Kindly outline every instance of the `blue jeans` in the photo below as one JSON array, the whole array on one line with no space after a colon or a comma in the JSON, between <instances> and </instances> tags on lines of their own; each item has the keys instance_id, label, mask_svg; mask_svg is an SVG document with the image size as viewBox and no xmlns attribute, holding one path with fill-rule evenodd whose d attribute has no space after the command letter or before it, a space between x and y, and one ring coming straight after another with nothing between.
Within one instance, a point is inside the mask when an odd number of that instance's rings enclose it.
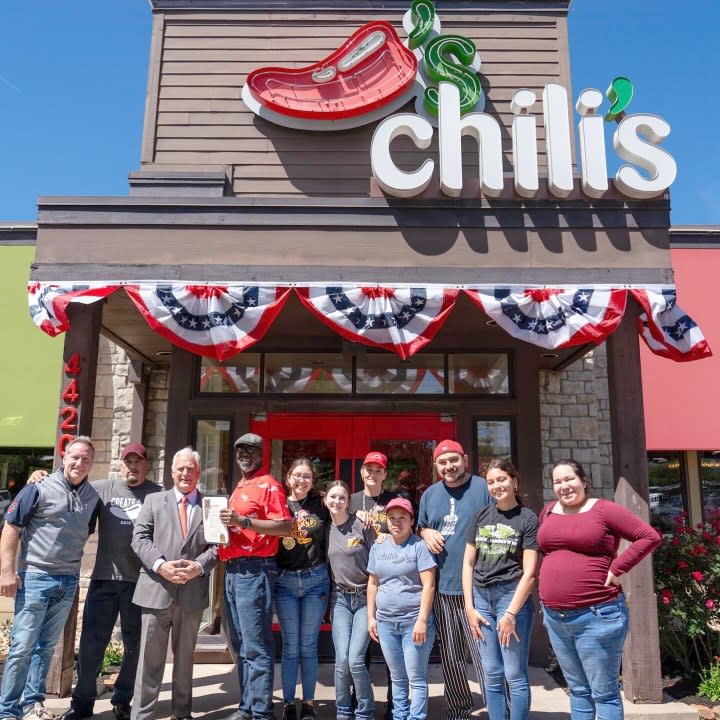
<instances>
[{"instance_id":1,"label":"blue jeans","mask_svg":"<svg viewBox=\"0 0 720 720\"><path fill-rule=\"evenodd\" d=\"M270 720L274 718L272 704L274 661L274 644L272 632L272 602L277 574L275 558L249 558L232 559L226 562L225 587L225 603L234 632L229 633L237 658L238 676L241 694L239 712L256 720Z\"/></svg>"},{"instance_id":2,"label":"blue jeans","mask_svg":"<svg viewBox=\"0 0 720 720\"><path fill-rule=\"evenodd\" d=\"M349 593L337 589L332 592L332 634L335 651L336 720L351 720L353 716L350 685L352 679L357 699L357 707L354 713L355 720L372 720L374 716L374 700L369 671L365 664L365 653L369 643L367 601L365 592Z\"/></svg>"},{"instance_id":3,"label":"blue jeans","mask_svg":"<svg viewBox=\"0 0 720 720\"><path fill-rule=\"evenodd\" d=\"M499 583L486 587L473 586L474 606L491 625L482 625L483 640L477 642L484 674L485 691L489 720L504 720L506 703L505 685L507 681L510 703L510 720L526 720L529 713L531 695L528 677L528 665L530 641L534 610L533 600L530 596L516 616L516 631L520 641L511 638L509 647L501 647L497 631L497 623L510 605L518 583L514 580Z\"/></svg>"},{"instance_id":4,"label":"blue jeans","mask_svg":"<svg viewBox=\"0 0 720 720\"><path fill-rule=\"evenodd\" d=\"M72 707L79 715L92 714L97 691L97 678L102 665L105 651L111 639L115 623L119 613L123 642L123 657L111 700L112 704L130 704L133 694L138 663L141 628L141 608L131 602L137 583L127 581L91 580L85 603L78 655L78 680L72 695Z\"/></svg>"},{"instance_id":5,"label":"blue jeans","mask_svg":"<svg viewBox=\"0 0 720 720\"><path fill-rule=\"evenodd\" d=\"M435 636L435 624L432 614L428 620L426 641L420 645L415 644L412 638L414 621L401 622L378 620L377 627L381 648L390 672L392 684L393 710L393 720L426 720L428 709L428 688L427 677L428 663Z\"/></svg>"},{"instance_id":6,"label":"blue jeans","mask_svg":"<svg viewBox=\"0 0 720 720\"><path fill-rule=\"evenodd\" d=\"M624 595L620 594L617 598L604 603L576 610L562 611L543 607L543 619L553 648L570 691L571 720L622 720L624 713L620 692L619 677L623 647L628 628L628 613Z\"/></svg>"},{"instance_id":7,"label":"blue jeans","mask_svg":"<svg viewBox=\"0 0 720 720\"><path fill-rule=\"evenodd\" d=\"M329 586L328 568L324 563L314 567L299 571L280 570L275 587L276 610L282 633L282 648L281 671L283 698L285 702L294 702L298 670L301 669L303 701L314 700L318 668L317 646L320 627L328 604Z\"/></svg>"},{"instance_id":8,"label":"blue jeans","mask_svg":"<svg viewBox=\"0 0 720 720\"><path fill-rule=\"evenodd\" d=\"M51 575L33 572L21 573L22 588L18 590L16 597L11 644L2 680L0 692L0 717L21 717L24 711L38 702L43 702L45 698L45 681L50 661L74 600L78 584L78 575Z\"/></svg>"}]
</instances>

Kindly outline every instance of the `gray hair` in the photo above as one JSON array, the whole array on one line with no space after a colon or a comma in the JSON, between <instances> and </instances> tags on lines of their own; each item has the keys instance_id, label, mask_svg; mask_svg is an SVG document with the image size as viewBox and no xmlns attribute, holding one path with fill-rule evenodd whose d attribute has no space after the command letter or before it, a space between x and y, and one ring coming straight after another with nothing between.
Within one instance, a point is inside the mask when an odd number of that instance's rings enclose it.
<instances>
[{"instance_id":1,"label":"gray hair","mask_svg":"<svg viewBox=\"0 0 720 720\"><path fill-rule=\"evenodd\" d=\"M80 435L68 442L65 447L66 452L74 445L78 444L82 444L86 445L89 449L93 460L95 456L95 448L90 437L88 436Z\"/></svg>"},{"instance_id":2,"label":"gray hair","mask_svg":"<svg viewBox=\"0 0 720 720\"><path fill-rule=\"evenodd\" d=\"M172 462L172 468L175 468L177 459L180 457L187 456L191 456L198 470L200 470L200 457L199 453L190 446L181 449L174 454Z\"/></svg>"}]
</instances>

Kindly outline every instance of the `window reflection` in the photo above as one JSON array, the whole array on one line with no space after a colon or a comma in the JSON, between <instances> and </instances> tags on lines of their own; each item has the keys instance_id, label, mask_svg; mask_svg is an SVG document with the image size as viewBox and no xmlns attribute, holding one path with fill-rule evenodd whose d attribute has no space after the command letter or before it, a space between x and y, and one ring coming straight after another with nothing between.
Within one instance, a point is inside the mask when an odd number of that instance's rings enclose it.
<instances>
[{"instance_id":1,"label":"window reflection","mask_svg":"<svg viewBox=\"0 0 720 720\"><path fill-rule=\"evenodd\" d=\"M504 353L477 353L473 354L453 354L449 356L449 392L456 394L509 394L508 356Z\"/></svg>"},{"instance_id":2,"label":"window reflection","mask_svg":"<svg viewBox=\"0 0 720 720\"><path fill-rule=\"evenodd\" d=\"M265 359L265 372L264 379L266 392L316 394L314 393L349 394L352 389L352 367L351 360L341 354L266 354Z\"/></svg>"},{"instance_id":3,"label":"window reflection","mask_svg":"<svg viewBox=\"0 0 720 720\"><path fill-rule=\"evenodd\" d=\"M364 357L359 357L357 363L357 392L367 394L442 394L444 390L444 358L441 354L415 356L409 360L401 362L394 355L377 355L369 354Z\"/></svg>"},{"instance_id":4,"label":"window reflection","mask_svg":"<svg viewBox=\"0 0 720 720\"><path fill-rule=\"evenodd\" d=\"M710 520L716 518L720 513L720 450L699 453L700 475L703 505L703 515L705 520Z\"/></svg>"},{"instance_id":5,"label":"window reflection","mask_svg":"<svg viewBox=\"0 0 720 720\"><path fill-rule=\"evenodd\" d=\"M199 384L200 393L258 393L260 389L260 355L256 353L242 353L223 363L202 356Z\"/></svg>"},{"instance_id":6,"label":"window reflection","mask_svg":"<svg viewBox=\"0 0 720 720\"><path fill-rule=\"evenodd\" d=\"M674 526L674 518L684 510L683 495L684 470L681 453L672 451L653 451L648 454L649 504L650 522L661 533L671 533Z\"/></svg>"},{"instance_id":7,"label":"window reflection","mask_svg":"<svg viewBox=\"0 0 720 720\"><path fill-rule=\"evenodd\" d=\"M475 425L476 435L476 453L478 464L478 471L483 473L484 469L492 458L497 457L511 458L512 452L512 421L508 420L477 420Z\"/></svg>"}]
</instances>

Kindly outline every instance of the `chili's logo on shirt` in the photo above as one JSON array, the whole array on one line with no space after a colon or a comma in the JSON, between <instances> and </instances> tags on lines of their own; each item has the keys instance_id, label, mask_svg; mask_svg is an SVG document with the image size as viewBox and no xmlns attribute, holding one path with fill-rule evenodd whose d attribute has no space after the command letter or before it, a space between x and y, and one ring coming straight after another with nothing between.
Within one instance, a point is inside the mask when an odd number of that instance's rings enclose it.
<instances>
[{"instance_id":1,"label":"chili's logo on shirt","mask_svg":"<svg viewBox=\"0 0 720 720\"><path fill-rule=\"evenodd\" d=\"M309 544L313 541L308 532L317 525L317 520L306 511L301 509L296 514L293 519L291 531L291 536L283 537L282 544L286 550L290 550L298 544L303 545Z\"/></svg>"}]
</instances>

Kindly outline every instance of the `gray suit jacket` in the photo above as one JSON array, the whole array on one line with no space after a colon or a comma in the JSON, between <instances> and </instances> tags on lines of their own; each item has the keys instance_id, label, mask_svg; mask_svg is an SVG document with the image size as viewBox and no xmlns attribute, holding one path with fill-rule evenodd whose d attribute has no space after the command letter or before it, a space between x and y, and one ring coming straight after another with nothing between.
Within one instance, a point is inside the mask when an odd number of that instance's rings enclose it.
<instances>
[{"instance_id":1,"label":"gray suit jacket","mask_svg":"<svg viewBox=\"0 0 720 720\"><path fill-rule=\"evenodd\" d=\"M183 539L174 489L150 495L146 498L135 524L132 541L132 548L142 562L142 567L133 598L135 604L144 608L163 609L175 604L187 610L203 609L209 605L209 574L217 560L217 546L206 543L202 523L202 498L198 492L198 507L193 511L187 538ZM197 561L203 568L204 574L183 585L170 583L152 570L153 564L162 557L166 560L188 559Z\"/></svg>"}]
</instances>

